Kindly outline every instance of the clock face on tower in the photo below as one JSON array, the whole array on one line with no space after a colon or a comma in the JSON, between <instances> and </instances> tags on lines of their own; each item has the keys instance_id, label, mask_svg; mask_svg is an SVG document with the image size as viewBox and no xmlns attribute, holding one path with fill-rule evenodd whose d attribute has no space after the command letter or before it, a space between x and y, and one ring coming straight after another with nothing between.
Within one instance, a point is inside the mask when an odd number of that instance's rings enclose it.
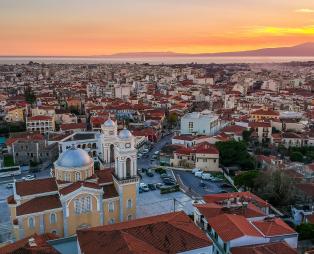
<instances>
[{"instance_id":1,"label":"clock face on tower","mask_svg":"<svg viewBox=\"0 0 314 254\"><path fill-rule=\"evenodd\" d=\"M131 144L130 143L126 143L125 146L126 148L130 148L131 146Z\"/></svg>"}]
</instances>

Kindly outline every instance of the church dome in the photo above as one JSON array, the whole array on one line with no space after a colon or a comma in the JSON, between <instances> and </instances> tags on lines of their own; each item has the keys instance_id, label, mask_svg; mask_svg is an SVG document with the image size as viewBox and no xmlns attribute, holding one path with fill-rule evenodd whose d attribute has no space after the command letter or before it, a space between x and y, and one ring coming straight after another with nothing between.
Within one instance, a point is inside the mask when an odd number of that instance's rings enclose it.
<instances>
[{"instance_id":1,"label":"church dome","mask_svg":"<svg viewBox=\"0 0 314 254\"><path fill-rule=\"evenodd\" d=\"M119 138L122 139L128 139L132 137L132 135L130 131L126 129L124 129L120 131L119 134Z\"/></svg>"},{"instance_id":2,"label":"church dome","mask_svg":"<svg viewBox=\"0 0 314 254\"><path fill-rule=\"evenodd\" d=\"M104 126L107 127L115 127L115 122L109 118L109 119L104 122Z\"/></svg>"},{"instance_id":3,"label":"church dome","mask_svg":"<svg viewBox=\"0 0 314 254\"><path fill-rule=\"evenodd\" d=\"M89 156L87 152L79 148L70 148L61 154L58 159L56 164L61 167L75 168L76 167L84 167L90 165L93 161L91 157Z\"/></svg>"}]
</instances>

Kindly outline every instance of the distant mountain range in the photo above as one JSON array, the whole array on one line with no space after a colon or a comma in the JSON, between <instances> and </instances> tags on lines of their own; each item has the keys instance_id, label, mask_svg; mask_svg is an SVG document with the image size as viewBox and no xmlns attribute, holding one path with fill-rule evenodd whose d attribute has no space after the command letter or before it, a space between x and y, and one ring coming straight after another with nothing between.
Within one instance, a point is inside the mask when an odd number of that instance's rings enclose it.
<instances>
[{"instance_id":1,"label":"distant mountain range","mask_svg":"<svg viewBox=\"0 0 314 254\"><path fill-rule=\"evenodd\" d=\"M261 49L244 51L232 52L210 53L188 54L184 53L166 52L140 52L118 53L110 55L96 56L94 57L123 58L140 58L163 57L308 57L314 57L314 41L306 43L290 47L266 48Z\"/></svg>"}]
</instances>

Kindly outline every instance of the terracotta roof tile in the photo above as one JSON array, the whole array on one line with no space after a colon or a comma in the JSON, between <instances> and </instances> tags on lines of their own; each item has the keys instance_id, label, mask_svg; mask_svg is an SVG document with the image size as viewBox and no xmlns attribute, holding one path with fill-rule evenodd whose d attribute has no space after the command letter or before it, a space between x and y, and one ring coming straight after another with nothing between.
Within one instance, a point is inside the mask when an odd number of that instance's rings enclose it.
<instances>
[{"instance_id":1,"label":"terracotta roof tile","mask_svg":"<svg viewBox=\"0 0 314 254\"><path fill-rule=\"evenodd\" d=\"M79 182L75 182L65 187L58 192L62 195L66 195L82 187L90 188L95 189L101 189L101 188L97 183L82 181L77 181Z\"/></svg>"},{"instance_id":2,"label":"terracotta roof tile","mask_svg":"<svg viewBox=\"0 0 314 254\"><path fill-rule=\"evenodd\" d=\"M247 236L262 237L262 236L245 217L237 215L231 214L223 214L217 216L213 218L209 218L208 221L209 225L215 230L221 239L225 242L242 237L243 236Z\"/></svg>"},{"instance_id":3,"label":"terracotta roof tile","mask_svg":"<svg viewBox=\"0 0 314 254\"><path fill-rule=\"evenodd\" d=\"M25 196L37 194L41 193L52 192L58 191L58 188L56 182L54 178L47 178L43 179L38 179L30 181L20 181L15 183L16 189L16 193L21 196Z\"/></svg>"},{"instance_id":4,"label":"terracotta roof tile","mask_svg":"<svg viewBox=\"0 0 314 254\"><path fill-rule=\"evenodd\" d=\"M297 254L298 252L294 249L289 246L286 242L283 241L281 242L268 243L264 244L247 246L240 247L236 247L231 249L231 254Z\"/></svg>"},{"instance_id":5,"label":"terracotta roof tile","mask_svg":"<svg viewBox=\"0 0 314 254\"><path fill-rule=\"evenodd\" d=\"M149 253L153 254L168 253L176 253L210 246L213 244L202 231L198 228L195 225L187 215L181 212L167 214L144 218L131 221L81 230L77 231L78 239L81 249L86 254L102 253L105 249L108 253L122 254L135 253Z\"/></svg>"},{"instance_id":6,"label":"terracotta roof tile","mask_svg":"<svg viewBox=\"0 0 314 254\"><path fill-rule=\"evenodd\" d=\"M17 206L16 211L17 216L23 215L26 214L30 214L58 208L62 207L59 197L59 195L51 195L47 196L37 197L26 202L21 204L22 205Z\"/></svg>"},{"instance_id":7,"label":"terracotta roof tile","mask_svg":"<svg viewBox=\"0 0 314 254\"><path fill-rule=\"evenodd\" d=\"M13 243L0 248L0 253L3 254L58 254L59 252L55 250L52 246L47 243L47 241L52 240L58 239L59 237L55 235L50 233L45 233L47 234L39 235L35 234L17 241ZM33 238L34 242L37 246L31 247L29 244L29 239L30 239Z\"/></svg>"},{"instance_id":8,"label":"terracotta roof tile","mask_svg":"<svg viewBox=\"0 0 314 254\"><path fill-rule=\"evenodd\" d=\"M273 218L269 219L265 219L262 221L257 221L251 222L266 236L272 236L288 234L295 234L296 232L281 219L279 218Z\"/></svg>"}]
</instances>

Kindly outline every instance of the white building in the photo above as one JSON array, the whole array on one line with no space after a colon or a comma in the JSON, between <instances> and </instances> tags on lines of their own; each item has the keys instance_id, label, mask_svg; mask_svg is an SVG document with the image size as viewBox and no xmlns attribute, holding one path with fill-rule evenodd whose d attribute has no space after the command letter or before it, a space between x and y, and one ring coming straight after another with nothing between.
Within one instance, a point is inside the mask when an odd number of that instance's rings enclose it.
<instances>
[{"instance_id":1,"label":"white building","mask_svg":"<svg viewBox=\"0 0 314 254\"><path fill-rule=\"evenodd\" d=\"M214 135L223 127L224 127L220 120L218 116L210 112L206 112L204 111L200 113L198 112L189 113L185 115L181 118L181 134L186 134L207 135Z\"/></svg>"}]
</instances>

